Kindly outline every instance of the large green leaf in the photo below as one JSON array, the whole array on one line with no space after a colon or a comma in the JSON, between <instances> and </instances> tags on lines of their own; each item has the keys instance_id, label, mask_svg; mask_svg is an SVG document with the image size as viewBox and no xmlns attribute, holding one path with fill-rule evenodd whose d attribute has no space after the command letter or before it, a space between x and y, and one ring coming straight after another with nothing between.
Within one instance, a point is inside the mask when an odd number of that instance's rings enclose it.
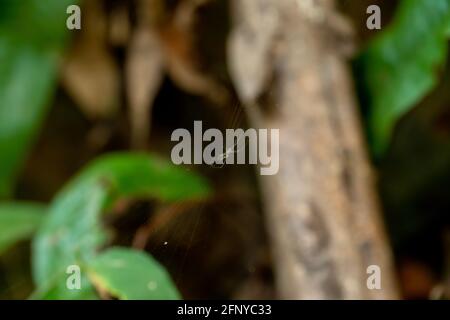
<instances>
[{"instance_id":1,"label":"large green leaf","mask_svg":"<svg viewBox=\"0 0 450 320\"><path fill-rule=\"evenodd\" d=\"M29 238L33 234L40 224L45 215L46 207L43 205L31 203L4 203L0 205L0 255L11 246L17 242Z\"/></svg>"},{"instance_id":2,"label":"large green leaf","mask_svg":"<svg viewBox=\"0 0 450 320\"><path fill-rule=\"evenodd\" d=\"M170 277L163 267L158 262L148 255L142 252L123 248L112 248L99 255L88 265L89 275L95 285L115 297L125 300L175 299L179 299L180 296Z\"/></svg>"},{"instance_id":3,"label":"large green leaf","mask_svg":"<svg viewBox=\"0 0 450 320\"><path fill-rule=\"evenodd\" d=\"M61 279L65 274L66 268L70 265L84 265L95 257L99 248L105 244L107 235L100 222L100 214L121 198L154 198L163 201L180 201L205 198L209 192L209 187L203 179L183 169L149 155L120 153L102 157L87 167L82 173L66 186L62 192L56 196L50 207L48 216L34 241L33 260L34 277L39 291L43 293L45 297L53 299L72 299L91 291L92 287L84 286L82 292L66 290L65 283Z\"/></svg>"},{"instance_id":4,"label":"large green leaf","mask_svg":"<svg viewBox=\"0 0 450 320\"><path fill-rule=\"evenodd\" d=\"M53 87L54 73L54 66L53 59L47 54L29 50L11 50L7 48L4 52L0 50L0 176L0 198L10 195L12 185L32 140L46 112L46 101ZM5 49L6 45L0 40L0 47Z\"/></svg>"},{"instance_id":5,"label":"large green leaf","mask_svg":"<svg viewBox=\"0 0 450 320\"><path fill-rule=\"evenodd\" d=\"M380 34L367 48L358 59L357 65L363 73L362 85L367 96L369 105L368 131L374 153L379 156L388 145L393 128L397 120L403 115L430 91L436 84L438 80L439 69L443 64L447 55L447 39L450 22L450 0L403 0L400 4L393 23L384 30Z\"/></svg>"},{"instance_id":6,"label":"large green leaf","mask_svg":"<svg viewBox=\"0 0 450 320\"><path fill-rule=\"evenodd\" d=\"M66 7L74 2L70 0L0 0L0 160L0 198L9 196L15 179L39 127L45 116L51 94L55 86L57 57L64 45L67 36L66 19Z\"/></svg>"}]
</instances>

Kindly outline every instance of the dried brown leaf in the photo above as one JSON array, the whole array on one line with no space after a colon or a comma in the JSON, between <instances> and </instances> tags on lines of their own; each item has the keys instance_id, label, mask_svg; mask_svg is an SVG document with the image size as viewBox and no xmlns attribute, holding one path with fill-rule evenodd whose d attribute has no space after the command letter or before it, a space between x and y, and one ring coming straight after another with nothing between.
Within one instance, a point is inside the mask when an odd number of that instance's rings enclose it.
<instances>
[{"instance_id":1,"label":"dried brown leaf","mask_svg":"<svg viewBox=\"0 0 450 320\"><path fill-rule=\"evenodd\" d=\"M127 96L130 107L130 113L132 129L132 142L135 148L144 148L147 140L150 128L150 110L159 88L162 82L164 61L159 40L150 28L143 26L136 30L128 50L128 55L126 65L126 84Z\"/></svg>"},{"instance_id":2,"label":"dried brown leaf","mask_svg":"<svg viewBox=\"0 0 450 320\"><path fill-rule=\"evenodd\" d=\"M107 45L107 39L106 16L102 10L101 1L97 0L85 1L84 16L82 30L75 42L73 47L66 58L62 71L62 83L68 93L74 100L85 114L91 118L102 118L110 116L116 109L118 105L120 80L118 67Z\"/></svg>"},{"instance_id":3,"label":"dried brown leaf","mask_svg":"<svg viewBox=\"0 0 450 320\"><path fill-rule=\"evenodd\" d=\"M225 104L228 97L227 91L211 76L202 71L199 61L198 54L195 48L195 31L196 13L199 7L205 4L209 0L185 0L180 3L177 8L170 23L163 28L161 32L161 38L163 42L164 53L166 57L166 63L167 71L172 80L184 91L197 95L203 96L215 103L221 105Z\"/></svg>"}]
</instances>

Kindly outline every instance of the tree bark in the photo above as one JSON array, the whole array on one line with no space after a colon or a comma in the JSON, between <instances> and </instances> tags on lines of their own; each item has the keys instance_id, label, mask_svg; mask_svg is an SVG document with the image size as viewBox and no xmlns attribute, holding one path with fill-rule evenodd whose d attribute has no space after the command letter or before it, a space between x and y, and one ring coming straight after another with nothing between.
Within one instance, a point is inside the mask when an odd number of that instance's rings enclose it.
<instances>
[{"instance_id":1,"label":"tree bark","mask_svg":"<svg viewBox=\"0 0 450 320\"><path fill-rule=\"evenodd\" d=\"M277 175L260 177L269 230L272 240L278 290L281 298L292 299L386 299L397 298L397 294L390 255L380 217L371 170L367 157L353 92L352 82L341 51L345 42L344 26L331 0L314 1L304 0L234 0L233 5L234 25L229 44L229 64L231 74L241 100L246 106L249 118L255 127L280 129L280 167ZM381 268L381 289L368 290L366 268L375 264Z\"/></svg>"}]
</instances>

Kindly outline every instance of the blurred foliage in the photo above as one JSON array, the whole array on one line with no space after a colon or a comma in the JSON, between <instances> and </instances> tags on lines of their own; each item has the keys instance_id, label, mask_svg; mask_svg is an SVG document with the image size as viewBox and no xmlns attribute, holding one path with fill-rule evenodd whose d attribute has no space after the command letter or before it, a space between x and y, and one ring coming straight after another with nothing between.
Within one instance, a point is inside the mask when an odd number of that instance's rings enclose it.
<instances>
[{"instance_id":1,"label":"blurred foliage","mask_svg":"<svg viewBox=\"0 0 450 320\"><path fill-rule=\"evenodd\" d=\"M101 224L101 213L123 198L132 199L153 198L162 201L179 201L203 198L210 192L206 182L193 174L186 172L152 156L141 154L115 154L97 160L70 183L51 203L47 215L44 215L45 208L41 205L8 203L0 206L0 251L5 250L15 242L30 236L43 223L34 241L33 252L34 279L38 288L33 297L53 299L81 298L94 299L97 295L89 279L83 273L82 290L68 290L66 286L66 267L77 264L84 268L94 259L89 269L93 278L106 290L110 289L112 294L120 298L177 298L178 294L169 277L158 263L141 253L119 249L109 251L95 259L98 249L105 245L108 237ZM38 0L0 0L0 129L0 197L10 197L14 181L45 115L50 97L55 88L58 57L64 47L67 38L66 9L74 1L64 0L51 0L43 2ZM118 274L114 264L117 259L123 260L125 269ZM154 282L155 288L146 286L150 281Z\"/></svg>"},{"instance_id":2,"label":"blurred foliage","mask_svg":"<svg viewBox=\"0 0 450 320\"><path fill-rule=\"evenodd\" d=\"M416 0L402 0L393 21L390 26L386 27L368 46L358 59L357 65L362 75L362 81L361 85L367 97L368 109L368 131L372 149L375 155L379 156L384 152L389 142L394 127L398 119L414 106L421 99L437 84L440 71L447 55L447 39L450 27L450 0L436 0L432 1Z\"/></svg>"},{"instance_id":3,"label":"blurred foliage","mask_svg":"<svg viewBox=\"0 0 450 320\"><path fill-rule=\"evenodd\" d=\"M98 256L90 263L88 268L90 277L96 286L111 294L113 296L125 300L164 299L177 299L180 297L166 271L161 267L157 261L142 252L124 248L111 248Z\"/></svg>"},{"instance_id":4,"label":"blurred foliage","mask_svg":"<svg viewBox=\"0 0 450 320\"><path fill-rule=\"evenodd\" d=\"M66 41L67 36L66 19L66 7L75 1L69 0L49 0L44 2L37 0L0 0L0 147L0 198L11 196L11 189L18 171L23 163L28 150L46 113L51 94L55 88L55 84L57 69L57 59Z\"/></svg>"},{"instance_id":5,"label":"blurred foliage","mask_svg":"<svg viewBox=\"0 0 450 320\"><path fill-rule=\"evenodd\" d=\"M99 293L122 299L176 299L180 296L165 269L147 253L124 248L108 248L111 233L103 225L103 214L117 212L119 206L128 200L151 199L161 202L178 202L204 199L211 192L207 183L201 178L147 154L121 153L98 158L72 180L53 199L49 205L7 202L0 205L0 255L17 243L37 233L33 241L32 266L36 290L31 298L62 299L98 299ZM14 183L44 120L55 88L60 56L67 40L66 9L75 0L0 0L0 199L14 197ZM367 128L373 152L381 156L390 142L393 129L399 119L432 90L440 81L440 68L444 65L447 54L447 38L450 33L450 0L402 0L390 26L384 27L362 53L356 63L369 111ZM385 156L386 163L380 168L382 190L394 243L410 243L416 231L437 219L440 225L442 212L448 212L448 165L450 157L447 140L433 137L434 120L424 124L422 110L401 130L392 154ZM165 116L170 118L205 117L220 114L213 112L199 112L180 98L180 91L165 88L162 93ZM226 65L217 61L225 61L225 41L215 32L227 3L222 0L220 9L213 15L203 15L213 20L208 22L206 35L214 39L213 45L204 45L207 55L216 50L224 55L223 59L211 58L210 64L225 74ZM242 270L225 267L217 269L223 250L212 241L218 236L214 228L209 242L212 249L207 266L214 273L220 273L227 283L224 270L235 276ZM254 225L247 207L242 212L224 205L217 205L235 225ZM67 290L66 285L66 267L75 264L82 268L82 290ZM223 233L228 233L223 246L233 252L233 235L215 215ZM174 48L188 41L193 28L170 40ZM242 180L230 175L232 189L242 198ZM219 280L213 282L202 274L202 280L215 289ZM419 239L425 251L430 252L431 245ZM249 243L252 234L246 229L242 232ZM360 20L365 22L364 10L359 11ZM187 77L185 83L192 85L194 77ZM185 69L168 68L169 72L179 72ZM97 60L88 60L93 65L98 65ZM104 50L113 55L106 44ZM236 222L239 214L244 222ZM199 246L199 252L204 253L204 247ZM216 93L207 86L208 93ZM423 109L430 110L426 102ZM192 269L198 273L197 264ZM225 37L228 26L222 32ZM196 286L199 279L193 277ZM230 218L230 211L236 214Z\"/></svg>"},{"instance_id":6,"label":"blurred foliage","mask_svg":"<svg viewBox=\"0 0 450 320\"><path fill-rule=\"evenodd\" d=\"M27 238L31 236L39 226L43 219L46 208L44 205L31 203L0 203L0 255L16 242Z\"/></svg>"},{"instance_id":7,"label":"blurred foliage","mask_svg":"<svg viewBox=\"0 0 450 320\"><path fill-rule=\"evenodd\" d=\"M83 282L82 290L67 290L65 280L67 266L72 265L86 266L97 254L98 249L105 245L108 238L107 234L100 222L100 214L111 207L115 203L122 198L133 199L153 198L163 201L177 201L201 199L208 195L209 189L206 183L202 179L175 166L147 155L141 154L128 154L124 153L105 156L97 160L64 188L62 192L57 195L50 205L49 214L35 238L33 248L33 260L34 276L38 291L35 297L39 297L51 299L59 299L94 298L95 294L92 287L85 278Z\"/></svg>"}]
</instances>

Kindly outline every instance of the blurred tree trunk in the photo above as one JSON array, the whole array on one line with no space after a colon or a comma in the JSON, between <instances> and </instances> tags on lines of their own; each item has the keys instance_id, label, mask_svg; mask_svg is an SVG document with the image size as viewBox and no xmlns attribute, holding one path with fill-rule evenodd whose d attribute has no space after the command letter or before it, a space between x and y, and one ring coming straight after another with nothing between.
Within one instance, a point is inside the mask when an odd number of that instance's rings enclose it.
<instances>
[{"instance_id":1,"label":"blurred tree trunk","mask_svg":"<svg viewBox=\"0 0 450 320\"><path fill-rule=\"evenodd\" d=\"M269 228L272 238L278 288L281 298L300 299L379 299L397 298L390 254L380 220L380 215L357 112L351 80L342 55L347 41L346 25L334 8L332 0L313 1L301 0L234 0L232 13L234 24L229 45L229 61L232 77L241 100L245 103L249 117L255 127L280 128L280 167L278 175L261 177ZM367 268L372 264L381 268L381 290L367 289Z\"/></svg>"}]
</instances>

